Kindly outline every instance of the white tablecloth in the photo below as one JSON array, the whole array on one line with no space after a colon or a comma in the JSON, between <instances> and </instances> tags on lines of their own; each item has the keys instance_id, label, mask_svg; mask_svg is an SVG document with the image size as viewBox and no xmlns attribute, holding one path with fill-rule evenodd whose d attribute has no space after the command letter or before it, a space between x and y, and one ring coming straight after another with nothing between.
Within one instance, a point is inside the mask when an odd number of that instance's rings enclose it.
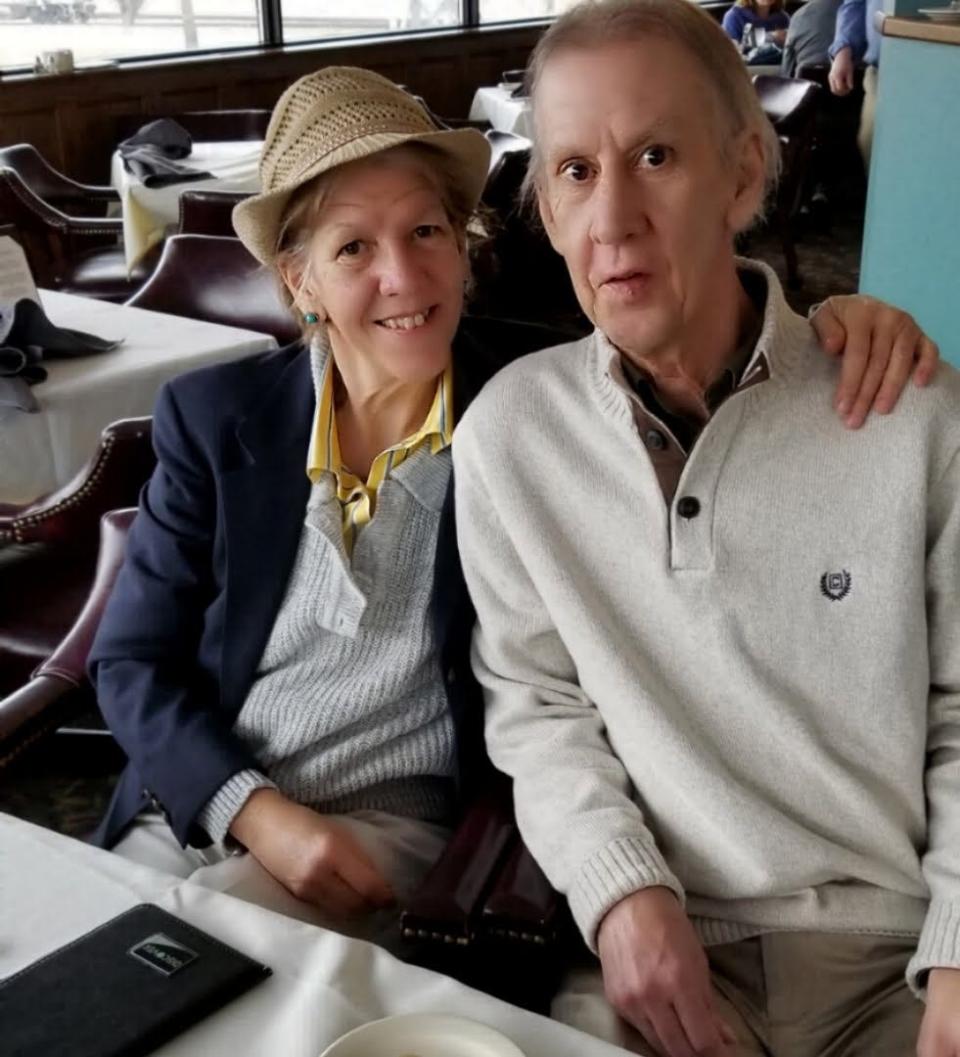
<instances>
[{"instance_id":1,"label":"white tablecloth","mask_svg":"<svg viewBox=\"0 0 960 1057\"><path fill-rule=\"evenodd\" d=\"M168 227L178 222L179 195L186 190L213 190L254 193L260 190L258 165L262 144L258 141L224 141L220 142L196 142L189 157L183 160L183 164L212 174L212 178L153 188L146 187L125 169L118 152L114 152L111 163L111 183L121 194L125 254L128 268L132 267L146 251L166 234Z\"/></svg>"},{"instance_id":2,"label":"white tablecloth","mask_svg":"<svg viewBox=\"0 0 960 1057\"><path fill-rule=\"evenodd\" d=\"M140 902L152 902L273 968L273 976L156 1052L156 1057L316 1057L336 1038L364 1022L399 1013L441 1013L483 1021L511 1038L527 1057L616 1057L624 1052L560 1024L489 997L438 974L406 965L379 948L279 915L221 893L210 891L0 814L0 979Z\"/></svg>"},{"instance_id":3,"label":"white tablecloth","mask_svg":"<svg viewBox=\"0 0 960 1057\"><path fill-rule=\"evenodd\" d=\"M488 121L494 129L532 138L532 121L528 99L515 99L511 97L510 90L497 86L478 88L474 96L469 114L470 120L481 121Z\"/></svg>"},{"instance_id":4,"label":"white tablecloth","mask_svg":"<svg viewBox=\"0 0 960 1057\"><path fill-rule=\"evenodd\" d=\"M56 292L41 291L42 303L52 323L110 339L124 338L123 343L111 352L73 359L52 359L45 363L49 378L32 389L41 407L37 413L8 410L0 411L0 502L25 503L68 482L94 453L102 428L117 419L150 414L161 383L187 370L276 347L273 336Z\"/></svg>"}]
</instances>

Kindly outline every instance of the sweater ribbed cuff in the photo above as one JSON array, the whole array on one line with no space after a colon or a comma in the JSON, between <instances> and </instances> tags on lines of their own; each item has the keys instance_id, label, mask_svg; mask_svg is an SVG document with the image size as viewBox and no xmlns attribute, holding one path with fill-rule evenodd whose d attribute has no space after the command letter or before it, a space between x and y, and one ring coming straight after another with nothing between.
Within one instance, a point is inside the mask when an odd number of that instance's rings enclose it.
<instances>
[{"instance_id":1,"label":"sweater ribbed cuff","mask_svg":"<svg viewBox=\"0 0 960 1057\"><path fill-rule=\"evenodd\" d=\"M278 788L271 780L261 773L253 769L246 769L233 775L206 804L197 817L197 821L215 843L224 841L234 819L254 791L261 788Z\"/></svg>"},{"instance_id":2,"label":"sweater ribbed cuff","mask_svg":"<svg viewBox=\"0 0 960 1057\"><path fill-rule=\"evenodd\" d=\"M940 968L960 969L960 902L933 898L930 904L915 953L907 968L907 982L913 992L920 997L924 997L926 984L925 975L929 970Z\"/></svg>"},{"instance_id":3,"label":"sweater ribbed cuff","mask_svg":"<svg viewBox=\"0 0 960 1057\"><path fill-rule=\"evenodd\" d=\"M662 886L671 889L683 905L685 901L683 888L657 850L640 839L620 838L604 847L583 865L567 896L573 917L591 951L597 954L596 935L604 916L619 902L635 892L649 887Z\"/></svg>"}]
</instances>

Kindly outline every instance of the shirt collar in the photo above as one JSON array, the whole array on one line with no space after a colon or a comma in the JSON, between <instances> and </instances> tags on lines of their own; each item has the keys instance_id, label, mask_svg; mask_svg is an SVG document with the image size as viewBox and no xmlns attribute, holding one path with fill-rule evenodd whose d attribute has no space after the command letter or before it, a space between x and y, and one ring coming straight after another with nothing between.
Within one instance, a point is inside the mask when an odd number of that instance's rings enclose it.
<instances>
[{"instance_id":1,"label":"shirt collar","mask_svg":"<svg viewBox=\"0 0 960 1057\"><path fill-rule=\"evenodd\" d=\"M334 360L324 339L318 339L311 346L311 358L316 396L316 405L312 434L308 450L306 472L312 483L316 483L322 472L332 472L339 478L350 472L343 466L337 429L334 396ZM384 452L403 450L409 452L425 443L429 444L431 453L436 454L451 444L454 424L453 403L453 370L451 362L439 378L434 399L421 427L414 433L388 448Z\"/></svg>"}]
</instances>

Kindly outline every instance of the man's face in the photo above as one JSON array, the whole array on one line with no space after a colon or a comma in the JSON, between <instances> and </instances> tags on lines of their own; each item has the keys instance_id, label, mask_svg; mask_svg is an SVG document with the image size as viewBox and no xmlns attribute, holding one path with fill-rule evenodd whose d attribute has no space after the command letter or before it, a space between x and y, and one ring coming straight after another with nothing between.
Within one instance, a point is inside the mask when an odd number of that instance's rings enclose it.
<instances>
[{"instance_id":1,"label":"man's face","mask_svg":"<svg viewBox=\"0 0 960 1057\"><path fill-rule=\"evenodd\" d=\"M622 350L646 358L675 345L691 322L710 317L712 288L719 269L732 267L732 235L749 222L762 194L762 160L756 143L731 144L733 163L721 157L719 114L696 60L686 49L666 39L650 38L559 52L548 61L537 88L537 135L543 161L540 188L540 211L554 247L565 259L581 306L590 319Z\"/></svg>"}]
</instances>

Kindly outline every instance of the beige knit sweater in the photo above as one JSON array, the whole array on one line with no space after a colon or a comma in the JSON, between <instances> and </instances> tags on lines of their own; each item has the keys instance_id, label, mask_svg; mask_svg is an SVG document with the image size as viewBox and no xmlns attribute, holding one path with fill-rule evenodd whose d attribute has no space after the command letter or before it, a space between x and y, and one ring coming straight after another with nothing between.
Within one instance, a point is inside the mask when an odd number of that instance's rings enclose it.
<instances>
[{"instance_id":1,"label":"beige knit sweater","mask_svg":"<svg viewBox=\"0 0 960 1057\"><path fill-rule=\"evenodd\" d=\"M818 350L808 323L788 310L773 272L758 265L769 286L759 349L768 357L771 378L728 399L710 420L691 453L671 508L667 509L616 369L619 353L599 334L525 358L500 373L470 407L453 442L463 568L479 614L473 661L488 698L487 740L494 763L513 778L521 833L555 886L564 893L589 944L608 909L646 885L668 885L683 899L704 943L723 942L767 931L807 930L918 935L909 981L933 965L960 967L960 423L960 375L944 366L930 391L907 389L896 412L849 433L831 409L837 366ZM699 500L697 516L680 516L684 496Z\"/></svg>"}]
</instances>

